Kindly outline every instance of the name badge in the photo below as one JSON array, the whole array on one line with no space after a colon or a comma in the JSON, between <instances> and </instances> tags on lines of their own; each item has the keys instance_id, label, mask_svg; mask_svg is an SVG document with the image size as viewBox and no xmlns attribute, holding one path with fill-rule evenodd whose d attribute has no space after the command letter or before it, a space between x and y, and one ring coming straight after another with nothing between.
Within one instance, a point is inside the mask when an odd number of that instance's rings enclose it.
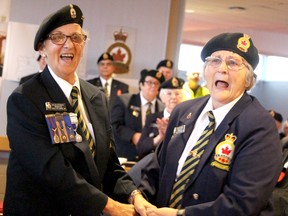
<instances>
[{"instance_id":1,"label":"name badge","mask_svg":"<svg viewBox=\"0 0 288 216\"><path fill-rule=\"evenodd\" d=\"M45 105L46 111L52 111L59 112L63 112L67 111L67 108L65 103L59 103L45 102Z\"/></svg>"},{"instance_id":2,"label":"name badge","mask_svg":"<svg viewBox=\"0 0 288 216\"><path fill-rule=\"evenodd\" d=\"M180 125L182 126L175 127L173 132L173 136L174 135L180 134L185 132L185 125Z\"/></svg>"}]
</instances>

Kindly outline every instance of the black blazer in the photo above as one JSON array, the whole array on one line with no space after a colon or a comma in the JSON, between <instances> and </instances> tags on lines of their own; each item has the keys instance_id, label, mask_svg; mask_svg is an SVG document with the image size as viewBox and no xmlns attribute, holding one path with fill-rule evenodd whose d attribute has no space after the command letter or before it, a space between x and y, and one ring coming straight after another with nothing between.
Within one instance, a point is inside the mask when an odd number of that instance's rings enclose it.
<instances>
[{"instance_id":1,"label":"black blazer","mask_svg":"<svg viewBox=\"0 0 288 216\"><path fill-rule=\"evenodd\" d=\"M245 93L242 97L227 114L219 126L212 135L208 143L195 172L190 178L185 188L182 206L186 211L186 215L219 215L223 216L240 215L261 215L270 216L274 215L271 200L271 195L282 167L281 162L281 147L279 143L279 136L274 121L267 111L260 104L256 98ZM144 189L150 201L160 207L169 206L169 201L174 183L176 178L176 172L180 158L193 129L197 119L208 100L210 96L187 101L182 103L175 107L169 119L169 123L164 140L155 153L153 158L142 173L142 179L140 189ZM225 142L225 135L233 133L237 138L234 142L234 151L231 152L231 159L227 166L218 162L222 156Z\"/></svg>"},{"instance_id":2,"label":"black blazer","mask_svg":"<svg viewBox=\"0 0 288 216\"><path fill-rule=\"evenodd\" d=\"M109 103L110 109L113 107L116 97L125 93L128 93L129 91L129 86L126 84L122 82L115 79L112 79L111 89L110 90L110 94ZM101 82L100 77L96 77L98 78L95 78L87 81L90 83L98 87L103 91L104 91L104 87Z\"/></svg>"},{"instance_id":3,"label":"black blazer","mask_svg":"<svg viewBox=\"0 0 288 216\"><path fill-rule=\"evenodd\" d=\"M162 112L153 113L153 114L147 116L145 124L143 128L141 136L139 141L136 147L137 153L139 157L139 159L143 158L143 157L152 152L156 149L156 147L153 143L153 140L159 133L156 123L157 118L163 118L164 115L164 111L160 111Z\"/></svg>"},{"instance_id":4,"label":"black blazer","mask_svg":"<svg viewBox=\"0 0 288 216\"><path fill-rule=\"evenodd\" d=\"M114 105L111 112L111 118L113 129L113 131L116 143L116 151L118 156L128 158L128 160L133 161L137 160L137 156L136 149L135 145L131 143L132 136L136 132L142 132L141 104L140 93L136 94L124 94L116 98ZM155 107L155 112L164 110L164 105L158 98Z\"/></svg>"},{"instance_id":5,"label":"black blazer","mask_svg":"<svg viewBox=\"0 0 288 216\"><path fill-rule=\"evenodd\" d=\"M39 73L38 71L37 73L35 73L22 77L19 82L19 85L30 79L35 76L35 75Z\"/></svg>"},{"instance_id":6,"label":"black blazer","mask_svg":"<svg viewBox=\"0 0 288 216\"><path fill-rule=\"evenodd\" d=\"M115 181L126 173L119 164L114 148L114 141L112 133L106 99L103 93L96 87L80 79L80 84L82 96L88 115L93 127L96 142L96 157L92 158L87 141L58 144L52 144L45 118L45 114L54 114L56 111L46 111L45 102L64 104L67 108L67 112L73 112L73 109L61 89L55 81L47 68L17 88L9 97L7 107L8 117L7 134L9 139L11 151L7 171L7 183L4 204L4 215L11 215L92 215L99 215L106 204L108 195L121 201L127 201L128 196L135 187L130 179L124 179L119 182Z\"/></svg>"}]
</instances>

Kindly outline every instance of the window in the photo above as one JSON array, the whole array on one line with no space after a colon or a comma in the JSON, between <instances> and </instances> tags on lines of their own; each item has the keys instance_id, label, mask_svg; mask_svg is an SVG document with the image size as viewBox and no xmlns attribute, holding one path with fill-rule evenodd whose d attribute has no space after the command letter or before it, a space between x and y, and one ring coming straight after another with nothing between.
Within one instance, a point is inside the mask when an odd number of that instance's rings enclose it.
<instances>
[{"instance_id":1,"label":"window","mask_svg":"<svg viewBox=\"0 0 288 216\"><path fill-rule=\"evenodd\" d=\"M268 81L288 81L288 58L276 56L269 56L260 54L259 57L260 58L259 63L254 72L257 74L257 80ZM203 46L198 46L186 44L181 44L180 48L179 57L179 63L178 68L179 72L179 76L185 79L185 75L186 71L198 71L202 72L203 68L203 62L200 57Z\"/></svg>"}]
</instances>

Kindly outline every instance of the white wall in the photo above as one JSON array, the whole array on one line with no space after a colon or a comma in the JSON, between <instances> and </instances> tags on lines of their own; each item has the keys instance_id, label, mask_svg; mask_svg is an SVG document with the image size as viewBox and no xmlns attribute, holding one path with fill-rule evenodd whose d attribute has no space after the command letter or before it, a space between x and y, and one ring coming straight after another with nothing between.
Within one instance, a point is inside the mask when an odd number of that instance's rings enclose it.
<instances>
[{"instance_id":1,"label":"white wall","mask_svg":"<svg viewBox=\"0 0 288 216\"><path fill-rule=\"evenodd\" d=\"M194 32L184 36L190 38L189 43L196 45L200 45L202 46L210 39L214 36L224 32L244 32L246 33L252 38L255 45L258 49L259 53L264 54L271 55L275 55L279 56L288 57L288 49L283 48L288 46L288 35L278 33L258 31L249 29L238 28L234 29L221 28L221 29L216 30L202 31Z\"/></svg>"},{"instance_id":2,"label":"white wall","mask_svg":"<svg viewBox=\"0 0 288 216\"><path fill-rule=\"evenodd\" d=\"M133 66L130 73L124 75L125 78L131 78L138 77L140 71L144 68L148 68L155 67L159 61L165 56L170 6L170 0L108 0L68 0L54 1L51 5L51 1L43 0L12 0L10 21L29 23L39 25L45 16L61 7L71 3L76 4L81 8L85 18L83 27L89 31L90 35L90 39L88 43L87 72L87 76L96 76L96 62L99 56L108 48L106 43L107 39L106 30L112 26L116 26L133 29L136 33L136 38L133 56Z\"/></svg>"},{"instance_id":3,"label":"white wall","mask_svg":"<svg viewBox=\"0 0 288 216\"><path fill-rule=\"evenodd\" d=\"M107 37L107 29L114 27L121 27L124 29L131 29L135 35L135 42L133 47L131 47L133 61L131 67L131 71L126 74L116 76L120 79L127 80L134 91L137 90L138 81L140 76L140 71L145 68L155 68L158 62L165 57L170 8L170 0L113 0L69 0L53 1L53 5L51 1L43 0L11 0L10 21L39 25L44 18L49 14L70 3L76 4L81 8L85 18L83 28L88 30L90 39L87 45L87 63L86 67L87 71L86 76L90 78L98 75L97 72L96 62L98 58L108 47L107 41L112 39ZM16 86L17 88L17 83L6 80L2 80L2 92L0 89L0 118L1 120L0 135L6 135L6 100Z\"/></svg>"}]
</instances>

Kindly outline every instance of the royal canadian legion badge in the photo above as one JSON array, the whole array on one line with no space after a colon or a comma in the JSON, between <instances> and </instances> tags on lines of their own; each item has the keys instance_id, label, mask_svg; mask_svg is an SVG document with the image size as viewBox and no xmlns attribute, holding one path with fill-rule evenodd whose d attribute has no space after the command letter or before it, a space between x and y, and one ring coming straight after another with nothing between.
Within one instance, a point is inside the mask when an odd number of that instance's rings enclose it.
<instances>
[{"instance_id":1,"label":"royal canadian legion badge","mask_svg":"<svg viewBox=\"0 0 288 216\"><path fill-rule=\"evenodd\" d=\"M122 29L119 30L121 31L115 31L114 34L115 43L113 43L109 48L108 46L107 52L108 52L113 56L114 60L114 66L115 68L114 73L119 74L128 73L129 71L129 66L131 62L131 58L132 58L131 52L129 48L125 43L126 39L127 39L128 35L126 32L122 32Z\"/></svg>"},{"instance_id":2,"label":"royal canadian legion badge","mask_svg":"<svg viewBox=\"0 0 288 216\"><path fill-rule=\"evenodd\" d=\"M215 150L214 161L212 161L211 165L223 170L229 171L231 161L234 153L234 149L235 149L234 143L237 138L233 133L229 134L226 134L225 136L225 140L221 142L216 146Z\"/></svg>"}]
</instances>

